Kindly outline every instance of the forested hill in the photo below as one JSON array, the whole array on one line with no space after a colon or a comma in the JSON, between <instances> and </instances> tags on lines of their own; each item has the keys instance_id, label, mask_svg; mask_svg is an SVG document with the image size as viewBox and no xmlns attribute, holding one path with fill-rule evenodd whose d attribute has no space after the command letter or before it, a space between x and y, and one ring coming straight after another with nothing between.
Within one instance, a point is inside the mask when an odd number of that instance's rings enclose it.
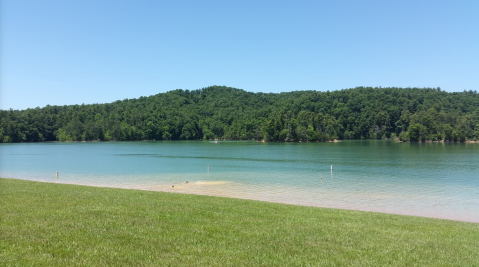
<instances>
[{"instance_id":1,"label":"forested hill","mask_svg":"<svg viewBox=\"0 0 479 267\"><path fill-rule=\"evenodd\" d=\"M0 142L80 141L85 140L131 140L228 139L235 140L252 139L270 141L324 141L334 139L376 139L397 137L403 140L452 140L457 141L479 139L479 94L475 91L466 91L458 93L450 93L433 88L379 88L361 87L330 92L298 91L276 94L253 93L238 89L221 86L213 86L197 90L177 90L137 99L127 99L106 104L55 106L23 110L0 110Z\"/></svg>"}]
</instances>

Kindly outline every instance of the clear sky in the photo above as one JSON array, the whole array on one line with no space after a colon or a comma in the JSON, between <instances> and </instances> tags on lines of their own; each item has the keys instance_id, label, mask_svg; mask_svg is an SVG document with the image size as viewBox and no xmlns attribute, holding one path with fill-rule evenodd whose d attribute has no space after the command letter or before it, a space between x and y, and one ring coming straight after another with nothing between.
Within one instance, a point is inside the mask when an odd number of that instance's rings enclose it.
<instances>
[{"instance_id":1,"label":"clear sky","mask_svg":"<svg viewBox=\"0 0 479 267\"><path fill-rule=\"evenodd\" d=\"M367 1L223 1L141 0L135 1L109 0L0 0L1 23L0 68L0 109L23 109L52 105L104 103L165 92L180 88L193 90L212 85L225 85L255 92L283 92L299 90L331 91L359 86L406 87L440 87L446 91L479 90L479 0L437 1Z\"/></svg>"}]
</instances>

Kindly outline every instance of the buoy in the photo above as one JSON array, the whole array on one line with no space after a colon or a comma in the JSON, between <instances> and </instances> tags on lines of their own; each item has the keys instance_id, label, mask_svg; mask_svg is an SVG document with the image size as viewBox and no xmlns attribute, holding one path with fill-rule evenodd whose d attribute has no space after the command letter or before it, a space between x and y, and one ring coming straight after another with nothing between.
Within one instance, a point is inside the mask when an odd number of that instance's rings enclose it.
<instances>
[{"instance_id":1,"label":"buoy","mask_svg":"<svg viewBox=\"0 0 479 267\"><path fill-rule=\"evenodd\" d=\"M333 165L331 165L331 170L333 170Z\"/></svg>"},{"instance_id":2,"label":"buoy","mask_svg":"<svg viewBox=\"0 0 479 267\"><path fill-rule=\"evenodd\" d=\"M58 170L56 173L56 178L58 181L59 174Z\"/></svg>"}]
</instances>

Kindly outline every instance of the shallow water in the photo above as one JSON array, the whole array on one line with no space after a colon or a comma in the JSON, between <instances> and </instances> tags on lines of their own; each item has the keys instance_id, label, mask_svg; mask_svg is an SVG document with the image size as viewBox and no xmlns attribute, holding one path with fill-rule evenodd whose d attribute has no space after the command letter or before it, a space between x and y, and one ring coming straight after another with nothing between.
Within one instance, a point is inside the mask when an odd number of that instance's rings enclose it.
<instances>
[{"instance_id":1,"label":"shallow water","mask_svg":"<svg viewBox=\"0 0 479 267\"><path fill-rule=\"evenodd\" d=\"M247 141L213 143L198 141L163 141L157 142L47 143L17 144L0 144L0 177L16 178L39 181L164 191L234 197L303 205L372 211L479 222L479 144L450 143L398 143L391 141L348 141L337 143L259 143ZM60 173L56 181L56 171Z\"/></svg>"}]
</instances>

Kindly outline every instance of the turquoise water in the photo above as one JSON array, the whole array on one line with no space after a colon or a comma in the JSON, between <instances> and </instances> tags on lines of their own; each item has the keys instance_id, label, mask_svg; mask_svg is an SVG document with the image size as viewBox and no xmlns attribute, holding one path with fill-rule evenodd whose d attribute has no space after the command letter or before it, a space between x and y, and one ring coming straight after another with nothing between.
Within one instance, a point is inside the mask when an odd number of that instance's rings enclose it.
<instances>
[{"instance_id":1,"label":"turquoise water","mask_svg":"<svg viewBox=\"0 0 479 267\"><path fill-rule=\"evenodd\" d=\"M260 143L249 141L225 141L218 144L204 141L163 141L155 142L46 143L0 144L0 177L14 178L40 181L175 192L223 196L294 204L381 212L479 222L479 144L449 143L397 143L393 141L346 141L338 143ZM60 179L55 179L58 170Z\"/></svg>"}]
</instances>

